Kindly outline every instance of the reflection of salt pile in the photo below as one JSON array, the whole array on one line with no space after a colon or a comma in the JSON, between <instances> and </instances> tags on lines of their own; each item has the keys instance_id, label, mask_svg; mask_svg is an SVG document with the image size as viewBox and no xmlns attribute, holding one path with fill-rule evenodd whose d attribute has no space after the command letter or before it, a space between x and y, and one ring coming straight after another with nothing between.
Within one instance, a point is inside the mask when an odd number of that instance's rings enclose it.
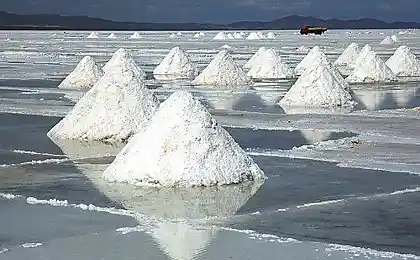
<instances>
[{"instance_id":1,"label":"reflection of salt pile","mask_svg":"<svg viewBox=\"0 0 420 260\"><path fill-rule=\"evenodd\" d=\"M337 59L334 63L334 64L338 65L342 65L353 66L356 61L356 60L360 53L360 49L358 44L356 43L351 43L343 52Z\"/></svg>"},{"instance_id":2,"label":"reflection of salt pile","mask_svg":"<svg viewBox=\"0 0 420 260\"><path fill-rule=\"evenodd\" d=\"M383 45L390 45L395 43L393 39L389 36L386 37L386 38L382 40L380 44Z\"/></svg>"},{"instance_id":3,"label":"reflection of salt pile","mask_svg":"<svg viewBox=\"0 0 420 260\"><path fill-rule=\"evenodd\" d=\"M373 110L382 109L381 105L383 104L387 96L387 92L386 92L382 90L368 90L362 89L357 91L354 96L356 101L360 104L362 109Z\"/></svg>"},{"instance_id":4,"label":"reflection of salt pile","mask_svg":"<svg viewBox=\"0 0 420 260\"><path fill-rule=\"evenodd\" d=\"M398 76L420 76L420 60L417 59L415 55L410 49L409 47L405 46L400 46L395 52L388 60L385 64Z\"/></svg>"},{"instance_id":5,"label":"reflection of salt pile","mask_svg":"<svg viewBox=\"0 0 420 260\"><path fill-rule=\"evenodd\" d=\"M387 82L391 82L396 80L396 76L391 70L374 51L368 51L361 56L358 60L357 66L352 72L346 79L347 82L354 83L368 83Z\"/></svg>"},{"instance_id":6,"label":"reflection of salt pile","mask_svg":"<svg viewBox=\"0 0 420 260\"><path fill-rule=\"evenodd\" d=\"M285 78L290 78L294 76L294 72L288 65L283 62L281 58L274 49L267 49L258 60L251 68L248 73L249 76L253 78L263 79L268 78L274 79Z\"/></svg>"},{"instance_id":7,"label":"reflection of salt pile","mask_svg":"<svg viewBox=\"0 0 420 260\"><path fill-rule=\"evenodd\" d=\"M228 38L228 37L224 32L220 32L215 36L214 36L213 40L227 40Z\"/></svg>"},{"instance_id":8,"label":"reflection of salt pile","mask_svg":"<svg viewBox=\"0 0 420 260\"><path fill-rule=\"evenodd\" d=\"M307 47L305 46L301 46L295 50L295 52L300 53L309 53L310 51L311 50Z\"/></svg>"},{"instance_id":9,"label":"reflection of salt pile","mask_svg":"<svg viewBox=\"0 0 420 260\"><path fill-rule=\"evenodd\" d=\"M96 39L100 37L98 33L94 32L93 32L88 36L86 37L89 39Z\"/></svg>"},{"instance_id":10,"label":"reflection of salt pile","mask_svg":"<svg viewBox=\"0 0 420 260\"><path fill-rule=\"evenodd\" d=\"M137 39L142 38L141 34L138 32L134 32L136 33L132 33L134 34L130 36L130 39Z\"/></svg>"},{"instance_id":11,"label":"reflection of salt pile","mask_svg":"<svg viewBox=\"0 0 420 260\"><path fill-rule=\"evenodd\" d=\"M159 104L158 100L145 86L141 78L138 78L136 74L129 71L124 71L116 70L106 74L79 100L71 111L56 125L48 132L48 136L60 139L71 139L94 140L112 143L122 142L126 140L131 136L145 127L157 109Z\"/></svg>"},{"instance_id":12,"label":"reflection of salt pile","mask_svg":"<svg viewBox=\"0 0 420 260\"><path fill-rule=\"evenodd\" d=\"M260 47L254 55L248 60L244 66L245 69L247 69L251 68L254 64L254 63L258 63L258 60L266 50L266 48L264 47Z\"/></svg>"},{"instance_id":13,"label":"reflection of salt pile","mask_svg":"<svg viewBox=\"0 0 420 260\"><path fill-rule=\"evenodd\" d=\"M88 89L92 87L99 79L103 74L102 70L96 63L92 57L86 56L80 61L76 67L61 83L57 88L81 89Z\"/></svg>"},{"instance_id":14,"label":"reflection of salt pile","mask_svg":"<svg viewBox=\"0 0 420 260\"><path fill-rule=\"evenodd\" d=\"M300 130L301 133L310 144L315 144L324 141L328 140L330 135L330 132L323 130L314 129L310 130Z\"/></svg>"},{"instance_id":15,"label":"reflection of salt pile","mask_svg":"<svg viewBox=\"0 0 420 260\"><path fill-rule=\"evenodd\" d=\"M114 33L111 33L111 34L107 36L107 38L114 39L118 38L117 37Z\"/></svg>"},{"instance_id":16,"label":"reflection of salt pile","mask_svg":"<svg viewBox=\"0 0 420 260\"><path fill-rule=\"evenodd\" d=\"M103 70L105 73L115 71L113 70L128 71L136 76L135 77L141 78L145 78L146 76L145 72L138 66L132 57L132 55L126 50L122 48L121 48L116 51L108 62L104 65Z\"/></svg>"},{"instance_id":17,"label":"reflection of salt pile","mask_svg":"<svg viewBox=\"0 0 420 260\"><path fill-rule=\"evenodd\" d=\"M226 50L221 50L216 56L204 70L194 79L193 84L198 85L210 85L214 87L221 88L248 89L252 83L250 78L246 74L239 65L235 62L231 56Z\"/></svg>"},{"instance_id":18,"label":"reflection of salt pile","mask_svg":"<svg viewBox=\"0 0 420 260\"><path fill-rule=\"evenodd\" d=\"M173 47L170 51L156 68L154 69L153 74L156 75L165 75L173 77L178 79L183 78L188 78L186 79L194 78L197 74L197 68L196 64L191 61L191 59L187 53L179 47Z\"/></svg>"},{"instance_id":19,"label":"reflection of salt pile","mask_svg":"<svg viewBox=\"0 0 420 260\"><path fill-rule=\"evenodd\" d=\"M304 58L295 68L295 73L298 75L302 74L308 69L312 68L314 63L316 62L320 62L322 64L326 65L330 64L327 57L322 51L319 46L314 46L311 50Z\"/></svg>"},{"instance_id":20,"label":"reflection of salt pile","mask_svg":"<svg viewBox=\"0 0 420 260\"><path fill-rule=\"evenodd\" d=\"M353 105L349 92L347 91L348 87L344 82L340 75L335 72L333 67L321 63L303 72L303 73L278 104L282 106L313 107L334 107L343 106L349 107Z\"/></svg>"},{"instance_id":21,"label":"reflection of salt pile","mask_svg":"<svg viewBox=\"0 0 420 260\"><path fill-rule=\"evenodd\" d=\"M144 186L180 186L184 187L193 186L209 186L239 183L264 178L264 174L252 160L223 128L217 124L205 107L189 93L184 91L178 91L173 94L162 104L146 129L142 132L134 136L104 173L104 178L109 181L126 182ZM139 167L139 158L141 158L141 167Z\"/></svg>"}]
</instances>

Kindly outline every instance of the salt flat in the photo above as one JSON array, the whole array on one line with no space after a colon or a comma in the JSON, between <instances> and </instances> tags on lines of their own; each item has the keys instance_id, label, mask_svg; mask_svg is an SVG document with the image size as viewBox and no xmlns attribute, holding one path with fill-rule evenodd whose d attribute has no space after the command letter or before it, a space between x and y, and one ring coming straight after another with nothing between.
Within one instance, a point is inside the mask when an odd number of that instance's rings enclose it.
<instances>
[{"instance_id":1,"label":"salt flat","mask_svg":"<svg viewBox=\"0 0 420 260\"><path fill-rule=\"evenodd\" d=\"M131 51L137 63L147 74L147 85L162 101L186 82L160 82L153 79L152 72L169 50L177 45L187 51L201 72L224 45L229 45L233 57L241 66L261 47L274 48L288 65L294 68L306 54L294 52L301 46L312 47L318 44L332 63L350 43L369 44L385 62L401 44L407 45L420 58L420 31L414 29L401 35L399 30L332 30L321 36L301 36L292 31L274 31L276 39L252 40L211 40L219 32L207 32L201 38L192 37L198 32L182 32L181 36L170 38L171 32L140 32L141 38L128 39L135 32L115 32L117 39L106 38L111 32L100 32L101 39L85 39L91 32L46 32L0 31L0 206L0 259L113 259L120 257L128 259L270 259L282 257L292 259L420 259L420 213L419 209L420 176L420 82L414 79L410 82L371 85L351 84L352 98L358 103L355 111L299 110L283 109L275 106L297 79L276 80L257 82L252 90L230 91L187 88L208 107L216 119L252 157L269 178L264 183L252 187L193 190L153 190L106 183L100 176L122 147L83 146L53 142L45 135L74 105L85 92L57 89L59 84L85 55L90 55L102 66L118 48L125 48ZM402 43L390 45L380 45L383 39L396 33ZM340 68L342 75L348 75L351 71Z\"/></svg>"}]
</instances>

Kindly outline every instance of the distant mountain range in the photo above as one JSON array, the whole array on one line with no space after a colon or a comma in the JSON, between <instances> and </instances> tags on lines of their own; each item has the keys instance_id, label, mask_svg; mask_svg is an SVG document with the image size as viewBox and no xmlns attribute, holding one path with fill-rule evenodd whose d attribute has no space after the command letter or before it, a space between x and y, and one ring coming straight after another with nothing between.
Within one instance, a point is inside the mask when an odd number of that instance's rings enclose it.
<instances>
[{"instance_id":1,"label":"distant mountain range","mask_svg":"<svg viewBox=\"0 0 420 260\"><path fill-rule=\"evenodd\" d=\"M364 18L355 20L323 19L312 17L292 15L271 21L244 21L227 24L193 23L146 23L124 22L118 22L97 18L93 18L85 16L72 16L50 15L20 15L3 12L0 11L0 29L3 30L98 30L156 30L221 30L225 29L240 30L269 30L292 29L300 29L303 25L325 26L331 29L397 29L420 28L420 23L412 22L394 22L390 23L374 19Z\"/></svg>"}]
</instances>

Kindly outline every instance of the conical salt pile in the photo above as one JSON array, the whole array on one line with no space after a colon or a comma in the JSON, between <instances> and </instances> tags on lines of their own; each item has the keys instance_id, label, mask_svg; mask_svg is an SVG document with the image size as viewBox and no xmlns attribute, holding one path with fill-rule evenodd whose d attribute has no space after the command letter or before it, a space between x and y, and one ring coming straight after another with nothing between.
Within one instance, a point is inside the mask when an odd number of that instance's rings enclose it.
<instances>
[{"instance_id":1,"label":"conical salt pile","mask_svg":"<svg viewBox=\"0 0 420 260\"><path fill-rule=\"evenodd\" d=\"M174 33L172 33L168 36L171 38L175 38L178 36Z\"/></svg>"},{"instance_id":2,"label":"conical salt pile","mask_svg":"<svg viewBox=\"0 0 420 260\"><path fill-rule=\"evenodd\" d=\"M132 57L132 55L126 50L122 48L121 48L116 51L108 62L104 65L103 69L104 73L111 72L114 70L126 71L130 71L139 78L145 78L146 76L145 72L138 66Z\"/></svg>"},{"instance_id":3,"label":"conical salt pile","mask_svg":"<svg viewBox=\"0 0 420 260\"><path fill-rule=\"evenodd\" d=\"M359 66L360 63L363 59L366 54L373 51L372 47L368 44L366 44L361 50L356 60L353 64L350 65L351 68L355 68Z\"/></svg>"},{"instance_id":4,"label":"conical salt pile","mask_svg":"<svg viewBox=\"0 0 420 260\"><path fill-rule=\"evenodd\" d=\"M265 175L253 161L224 129L218 125L204 106L189 93L184 91L177 91L168 98L161 106L145 130L135 135L117 156L112 164L105 171L103 176L107 181L126 182L144 186L164 186L168 187L177 186L187 187L192 186L215 186L246 182L246 181L264 179Z\"/></svg>"},{"instance_id":5,"label":"conical salt pile","mask_svg":"<svg viewBox=\"0 0 420 260\"><path fill-rule=\"evenodd\" d=\"M388 36L379 44L384 45L390 45L395 43L393 39L389 36Z\"/></svg>"},{"instance_id":6,"label":"conical salt pile","mask_svg":"<svg viewBox=\"0 0 420 260\"><path fill-rule=\"evenodd\" d=\"M265 38L268 39L276 39L276 37L274 33L273 32L269 32L269 34L268 32Z\"/></svg>"},{"instance_id":7,"label":"conical salt pile","mask_svg":"<svg viewBox=\"0 0 420 260\"><path fill-rule=\"evenodd\" d=\"M338 79L336 73L331 69L332 67L321 63L309 69L304 72L290 89L279 103L280 106L301 107L314 107L323 108L345 106L351 107L353 104L351 96L346 89L348 87L343 81Z\"/></svg>"},{"instance_id":8,"label":"conical salt pile","mask_svg":"<svg viewBox=\"0 0 420 260\"><path fill-rule=\"evenodd\" d=\"M236 32L233 34L233 35L235 39L243 39L243 37L240 33Z\"/></svg>"},{"instance_id":9,"label":"conical salt pile","mask_svg":"<svg viewBox=\"0 0 420 260\"><path fill-rule=\"evenodd\" d=\"M288 65L283 62L281 58L274 49L267 49L262 55L258 62L254 64L248 72L248 76L253 77L251 78L265 79L269 78L270 79L289 78L294 77L294 73L292 69Z\"/></svg>"},{"instance_id":10,"label":"conical salt pile","mask_svg":"<svg viewBox=\"0 0 420 260\"><path fill-rule=\"evenodd\" d=\"M130 36L130 39L137 39L142 38L141 34L138 32L134 32L133 35Z\"/></svg>"},{"instance_id":11,"label":"conical salt pile","mask_svg":"<svg viewBox=\"0 0 420 260\"><path fill-rule=\"evenodd\" d=\"M86 37L89 39L95 39L100 38L99 34L95 32L93 32L88 36Z\"/></svg>"},{"instance_id":12,"label":"conical salt pile","mask_svg":"<svg viewBox=\"0 0 420 260\"><path fill-rule=\"evenodd\" d=\"M405 46L400 46L395 52L388 60L385 64L398 76L404 76L415 77L420 76L420 60L417 59L415 55L410 49L409 47Z\"/></svg>"},{"instance_id":13,"label":"conical salt pile","mask_svg":"<svg viewBox=\"0 0 420 260\"><path fill-rule=\"evenodd\" d=\"M301 46L295 50L295 52L300 53L309 53L311 49L307 48L309 47L303 46Z\"/></svg>"},{"instance_id":14,"label":"conical salt pile","mask_svg":"<svg viewBox=\"0 0 420 260\"><path fill-rule=\"evenodd\" d=\"M204 70L194 79L193 84L198 85L210 85L217 88L242 89L248 89L252 83L251 79L250 79L242 69L233 59L227 50L221 50L216 56Z\"/></svg>"},{"instance_id":15,"label":"conical salt pile","mask_svg":"<svg viewBox=\"0 0 420 260\"><path fill-rule=\"evenodd\" d=\"M256 63L258 63L258 60L266 50L266 48L264 47L260 47L257 51L247 62L244 66L245 69L249 69L250 68Z\"/></svg>"},{"instance_id":16,"label":"conical salt pile","mask_svg":"<svg viewBox=\"0 0 420 260\"><path fill-rule=\"evenodd\" d=\"M224 32L220 32L215 36L214 36L213 40L227 40L228 38L228 37Z\"/></svg>"},{"instance_id":17,"label":"conical salt pile","mask_svg":"<svg viewBox=\"0 0 420 260\"><path fill-rule=\"evenodd\" d=\"M117 37L114 33L111 33L111 34L107 36L107 38L114 39L118 38Z\"/></svg>"},{"instance_id":18,"label":"conical salt pile","mask_svg":"<svg viewBox=\"0 0 420 260\"><path fill-rule=\"evenodd\" d=\"M200 33L197 33L192 37L196 38L200 38L201 37Z\"/></svg>"},{"instance_id":19,"label":"conical salt pile","mask_svg":"<svg viewBox=\"0 0 420 260\"><path fill-rule=\"evenodd\" d=\"M172 77L179 78L194 78L197 74L197 68L196 64L191 61L191 59L187 53L179 47L174 47L154 70L153 73L156 75L168 75Z\"/></svg>"},{"instance_id":20,"label":"conical salt pile","mask_svg":"<svg viewBox=\"0 0 420 260\"><path fill-rule=\"evenodd\" d=\"M98 66L93 58L89 56L86 56L80 61L76 67L61 83L57 88L70 89L88 89L92 87L99 79L103 74L102 69Z\"/></svg>"},{"instance_id":21,"label":"conical salt pile","mask_svg":"<svg viewBox=\"0 0 420 260\"><path fill-rule=\"evenodd\" d=\"M328 65L329 63L327 56L326 56L318 46L314 46L311 50L304 58L295 68L295 74L299 75L303 74L306 70L311 68L312 67L314 62L318 62L319 61L323 64Z\"/></svg>"},{"instance_id":22,"label":"conical salt pile","mask_svg":"<svg viewBox=\"0 0 420 260\"><path fill-rule=\"evenodd\" d=\"M126 140L134 134L143 129L148 123L159 106L159 101L145 86L141 79L135 74L130 71L123 71L116 70L105 74L76 104L64 119L63 119L48 132L48 136L52 138L65 139L73 139L92 140L113 143L121 142Z\"/></svg>"},{"instance_id":23,"label":"conical salt pile","mask_svg":"<svg viewBox=\"0 0 420 260\"><path fill-rule=\"evenodd\" d=\"M369 51L363 55L358 62L358 65L346 79L347 82L352 83L368 83L391 82L396 80L396 76L388 66L382 60L374 51Z\"/></svg>"},{"instance_id":24,"label":"conical salt pile","mask_svg":"<svg viewBox=\"0 0 420 260\"><path fill-rule=\"evenodd\" d=\"M360 48L358 44L356 43L351 43L343 52L337 59L334 63L334 64L339 65L345 65L350 66L354 65L354 64L360 53Z\"/></svg>"},{"instance_id":25,"label":"conical salt pile","mask_svg":"<svg viewBox=\"0 0 420 260\"><path fill-rule=\"evenodd\" d=\"M227 33L227 38L230 39L234 39L236 38L232 35L234 34L229 33L228 35Z\"/></svg>"},{"instance_id":26,"label":"conical salt pile","mask_svg":"<svg viewBox=\"0 0 420 260\"><path fill-rule=\"evenodd\" d=\"M396 43L400 42L399 38L397 37L399 36L393 35L392 34L391 39Z\"/></svg>"},{"instance_id":27,"label":"conical salt pile","mask_svg":"<svg viewBox=\"0 0 420 260\"><path fill-rule=\"evenodd\" d=\"M246 39L247 40L258 40L262 39L261 35L260 35L256 32L251 32Z\"/></svg>"}]
</instances>

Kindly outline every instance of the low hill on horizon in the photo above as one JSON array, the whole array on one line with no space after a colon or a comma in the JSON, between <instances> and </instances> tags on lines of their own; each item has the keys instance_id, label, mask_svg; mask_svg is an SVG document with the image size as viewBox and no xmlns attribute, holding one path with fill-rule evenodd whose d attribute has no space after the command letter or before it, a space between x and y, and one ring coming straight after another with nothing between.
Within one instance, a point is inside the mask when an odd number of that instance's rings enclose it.
<instances>
[{"instance_id":1,"label":"low hill on horizon","mask_svg":"<svg viewBox=\"0 0 420 260\"><path fill-rule=\"evenodd\" d=\"M397 29L420 28L420 23L412 22L394 22L390 23L375 19L365 18L353 20L327 19L326 20L309 16L303 16L293 15L270 21L244 21L227 24L195 23L147 23L125 22L118 22L97 18L93 18L85 16L67 16L47 14L31 15L19 15L0 11L0 30L133 30L152 30L156 31L163 30L223 30L227 29L238 30L271 30L292 29L299 30L303 25L325 26L331 29Z\"/></svg>"}]
</instances>

